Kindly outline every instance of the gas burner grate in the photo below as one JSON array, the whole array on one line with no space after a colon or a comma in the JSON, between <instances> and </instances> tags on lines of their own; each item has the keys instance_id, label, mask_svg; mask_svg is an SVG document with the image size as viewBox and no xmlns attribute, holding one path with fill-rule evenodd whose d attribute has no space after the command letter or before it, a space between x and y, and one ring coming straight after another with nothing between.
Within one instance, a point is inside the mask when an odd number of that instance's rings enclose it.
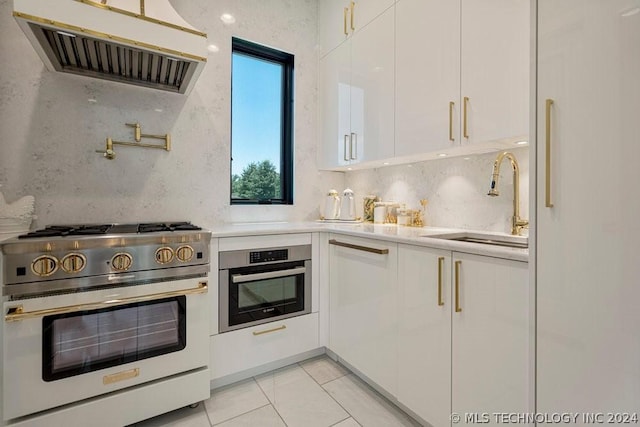
<instances>
[{"instance_id":1,"label":"gas burner grate","mask_svg":"<svg viewBox=\"0 0 640 427\"><path fill-rule=\"evenodd\" d=\"M19 238L28 238L51 237L61 237L71 235L92 235L105 234L113 226L110 224L102 224L98 225L94 225L62 226L58 225L48 226L46 228L30 232L24 235L20 235Z\"/></svg>"},{"instance_id":2,"label":"gas burner grate","mask_svg":"<svg viewBox=\"0 0 640 427\"><path fill-rule=\"evenodd\" d=\"M159 232L166 231L173 231L196 230L201 230L201 228L194 225L189 222L177 222L175 223L151 223L139 224L138 229L139 233Z\"/></svg>"}]
</instances>

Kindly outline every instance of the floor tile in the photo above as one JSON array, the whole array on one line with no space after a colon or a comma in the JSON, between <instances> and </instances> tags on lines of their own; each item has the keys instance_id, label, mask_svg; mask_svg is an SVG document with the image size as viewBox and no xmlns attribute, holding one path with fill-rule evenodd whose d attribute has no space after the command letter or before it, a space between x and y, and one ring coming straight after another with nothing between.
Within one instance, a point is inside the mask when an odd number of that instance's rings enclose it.
<instances>
[{"instance_id":1,"label":"floor tile","mask_svg":"<svg viewBox=\"0 0 640 427\"><path fill-rule=\"evenodd\" d=\"M317 382L321 385L341 377L349 373L345 368L335 362L327 356L323 355L300 363L300 366Z\"/></svg>"},{"instance_id":2,"label":"floor tile","mask_svg":"<svg viewBox=\"0 0 640 427\"><path fill-rule=\"evenodd\" d=\"M256 380L288 427L329 427L349 417L347 413L298 365L293 365L259 376Z\"/></svg>"},{"instance_id":3,"label":"floor tile","mask_svg":"<svg viewBox=\"0 0 640 427\"><path fill-rule=\"evenodd\" d=\"M360 427L360 423L359 425L353 418L349 418L345 420L336 424L333 426L331 427Z\"/></svg>"},{"instance_id":4,"label":"floor tile","mask_svg":"<svg viewBox=\"0 0 640 427\"><path fill-rule=\"evenodd\" d=\"M274 409L272 405L268 405L239 416L219 424L215 424L216 427L287 427Z\"/></svg>"},{"instance_id":5,"label":"floor tile","mask_svg":"<svg viewBox=\"0 0 640 427\"><path fill-rule=\"evenodd\" d=\"M352 374L345 376L328 383L323 386L329 393L340 405L346 409L357 422L364 427L418 426L418 424L359 379Z\"/></svg>"},{"instance_id":6,"label":"floor tile","mask_svg":"<svg viewBox=\"0 0 640 427\"><path fill-rule=\"evenodd\" d=\"M196 408L192 408L186 407L134 424L135 427L209 427L211 426L203 405L200 405Z\"/></svg>"},{"instance_id":7,"label":"floor tile","mask_svg":"<svg viewBox=\"0 0 640 427\"><path fill-rule=\"evenodd\" d=\"M205 407L210 419L213 424L217 424L240 415L269 404L268 400L253 378L212 391L212 397L205 402Z\"/></svg>"}]
</instances>

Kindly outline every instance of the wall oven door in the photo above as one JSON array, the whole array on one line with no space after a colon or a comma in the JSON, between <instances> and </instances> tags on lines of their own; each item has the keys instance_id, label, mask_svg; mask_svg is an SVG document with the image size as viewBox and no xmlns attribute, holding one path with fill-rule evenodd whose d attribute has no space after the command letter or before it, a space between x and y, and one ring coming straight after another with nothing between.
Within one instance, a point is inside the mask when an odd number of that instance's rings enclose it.
<instances>
[{"instance_id":1,"label":"wall oven door","mask_svg":"<svg viewBox=\"0 0 640 427\"><path fill-rule=\"evenodd\" d=\"M219 326L220 332L224 332L309 313L311 312L311 260L289 260L285 262L266 262L221 269L219 273Z\"/></svg>"},{"instance_id":2,"label":"wall oven door","mask_svg":"<svg viewBox=\"0 0 640 427\"><path fill-rule=\"evenodd\" d=\"M208 311L207 283L196 279L186 279L143 285L6 302L4 306L4 419L11 419L165 377L208 366Z\"/></svg>"}]
</instances>

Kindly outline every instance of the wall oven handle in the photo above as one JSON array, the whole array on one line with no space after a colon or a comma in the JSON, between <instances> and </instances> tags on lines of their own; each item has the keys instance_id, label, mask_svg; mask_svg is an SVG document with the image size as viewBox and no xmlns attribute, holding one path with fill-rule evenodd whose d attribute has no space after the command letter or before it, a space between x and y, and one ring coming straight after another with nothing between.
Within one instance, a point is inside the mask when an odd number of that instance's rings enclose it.
<instances>
[{"instance_id":1,"label":"wall oven handle","mask_svg":"<svg viewBox=\"0 0 640 427\"><path fill-rule=\"evenodd\" d=\"M22 305L10 308L5 316L5 322L13 322L33 318L43 317L48 315L52 315L99 309L112 307L134 303L151 301L166 298L206 293L208 289L208 283L203 281L199 283L198 287L184 290L171 291L135 297L116 299L101 302L82 304L25 312Z\"/></svg>"},{"instance_id":2,"label":"wall oven handle","mask_svg":"<svg viewBox=\"0 0 640 427\"><path fill-rule=\"evenodd\" d=\"M329 244L348 248L363 251L381 255L385 255L389 253L389 249L380 249L357 245L338 241L334 239L329 240Z\"/></svg>"},{"instance_id":3,"label":"wall oven handle","mask_svg":"<svg viewBox=\"0 0 640 427\"><path fill-rule=\"evenodd\" d=\"M297 275L299 274L303 274L307 271L306 267L299 267L295 268L261 273L247 274L235 274L231 276L232 282L235 283L241 283L253 281L284 277Z\"/></svg>"}]
</instances>

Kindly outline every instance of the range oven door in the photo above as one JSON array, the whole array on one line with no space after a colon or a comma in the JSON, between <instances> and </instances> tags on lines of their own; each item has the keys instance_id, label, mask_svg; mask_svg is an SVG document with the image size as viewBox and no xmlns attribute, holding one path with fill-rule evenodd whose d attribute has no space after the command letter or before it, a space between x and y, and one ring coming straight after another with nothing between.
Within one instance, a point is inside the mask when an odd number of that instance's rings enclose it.
<instances>
[{"instance_id":1,"label":"range oven door","mask_svg":"<svg viewBox=\"0 0 640 427\"><path fill-rule=\"evenodd\" d=\"M208 342L209 308L206 282L190 279L65 295L51 296L4 303L4 418L7 420L154 380L208 366Z\"/></svg>"},{"instance_id":2,"label":"range oven door","mask_svg":"<svg viewBox=\"0 0 640 427\"><path fill-rule=\"evenodd\" d=\"M259 266L250 266L220 270L219 281L220 288L218 293L220 298L219 321L220 332L224 332L309 313L311 312L311 260L279 263Z\"/></svg>"}]
</instances>

